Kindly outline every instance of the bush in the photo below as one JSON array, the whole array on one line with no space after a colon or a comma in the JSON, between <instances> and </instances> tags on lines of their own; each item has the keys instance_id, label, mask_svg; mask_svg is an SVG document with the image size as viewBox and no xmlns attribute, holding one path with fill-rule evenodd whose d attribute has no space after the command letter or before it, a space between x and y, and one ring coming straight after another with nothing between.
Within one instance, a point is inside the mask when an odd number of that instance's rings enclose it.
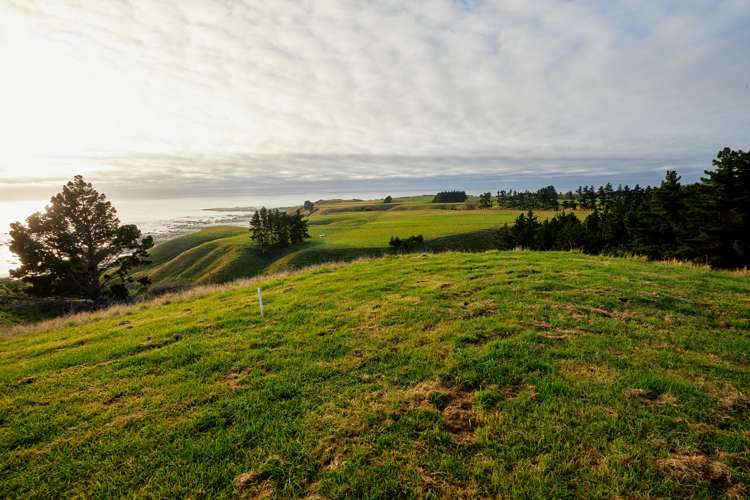
<instances>
[{"instance_id":1,"label":"bush","mask_svg":"<svg viewBox=\"0 0 750 500\"><path fill-rule=\"evenodd\" d=\"M423 236L421 235L413 235L406 238L402 240L398 236L390 238L389 245L395 248L400 248L407 249L412 248L418 246L422 244L424 240Z\"/></svg>"}]
</instances>

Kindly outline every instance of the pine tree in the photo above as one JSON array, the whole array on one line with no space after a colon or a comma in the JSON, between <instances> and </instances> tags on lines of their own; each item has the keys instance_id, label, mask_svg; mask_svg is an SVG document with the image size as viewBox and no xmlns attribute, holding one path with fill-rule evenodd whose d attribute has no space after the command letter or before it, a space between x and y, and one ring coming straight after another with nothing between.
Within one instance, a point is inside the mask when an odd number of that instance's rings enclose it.
<instances>
[{"instance_id":1,"label":"pine tree","mask_svg":"<svg viewBox=\"0 0 750 500\"><path fill-rule=\"evenodd\" d=\"M256 210L251 219L250 224L251 238L262 252L264 252L267 245L268 244L261 216L261 212ZM265 208L260 209L265 211Z\"/></svg>"},{"instance_id":2,"label":"pine tree","mask_svg":"<svg viewBox=\"0 0 750 500\"><path fill-rule=\"evenodd\" d=\"M480 202L480 207L483 208L491 208L492 206L492 196L491 192L487 192L480 194L479 198Z\"/></svg>"},{"instance_id":3,"label":"pine tree","mask_svg":"<svg viewBox=\"0 0 750 500\"><path fill-rule=\"evenodd\" d=\"M698 186L695 197L691 197L689 209L689 229L692 236L690 243L698 258L718 267L734 267L750 264L750 152L736 151L725 148L717 156L713 163L716 168L712 171L705 171L706 177L701 178L702 184Z\"/></svg>"},{"instance_id":4,"label":"pine tree","mask_svg":"<svg viewBox=\"0 0 750 500\"><path fill-rule=\"evenodd\" d=\"M142 238L141 232L135 225L120 225L116 210L103 194L98 193L90 183L85 182L82 176L77 176L64 186L62 192L53 197L44 212L36 213L27 218L27 225L17 222L11 225L11 249L19 258L21 266L11 272L11 276L31 284L30 293L44 296L57 295L84 297L100 302L108 295L115 298L125 298L128 294L128 285L135 281L131 274L134 268L147 262L148 250L154 245L151 237ZM138 280L143 287L150 283L148 278Z\"/></svg>"}]
</instances>

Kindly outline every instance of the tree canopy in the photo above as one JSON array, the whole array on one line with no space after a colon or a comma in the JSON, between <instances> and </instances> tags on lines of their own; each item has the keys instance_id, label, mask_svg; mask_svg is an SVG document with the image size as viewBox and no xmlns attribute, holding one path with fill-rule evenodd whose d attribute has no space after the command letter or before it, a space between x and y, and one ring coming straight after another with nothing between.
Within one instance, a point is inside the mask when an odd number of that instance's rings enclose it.
<instances>
[{"instance_id":1,"label":"tree canopy","mask_svg":"<svg viewBox=\"0 0 750 500\"><path fill-rule=\"evenodd\" d=\"M140 230L134 225L120 225L116 210L103 194L99 193L79 175L65 185L62 191L51 198L50 203L43 212L37 212L28 217L25 224L18 222L11 225L11 251L19 257L20 267L11 271L12 277L21 279L30 284L29 292L41 296L58 295L72 297L81 297L98 301L107 296L121 299L128 296L128 285L135 281L131 274L134 268L144 263L154 242L150 236L143 238ZM143 287L150 283L146 277L138 281Z\"/></svg>"}]
</instances>

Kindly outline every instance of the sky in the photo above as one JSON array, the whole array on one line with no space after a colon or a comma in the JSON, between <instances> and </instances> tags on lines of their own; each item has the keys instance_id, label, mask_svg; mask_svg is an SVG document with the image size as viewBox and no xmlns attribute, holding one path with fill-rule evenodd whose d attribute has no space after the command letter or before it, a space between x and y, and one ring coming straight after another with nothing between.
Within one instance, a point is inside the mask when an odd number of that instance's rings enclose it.
<instances>
[{"instance_id":1,"label":"sky","mask_svg":"<svg viewBox=\"0 0 750 500\"><path fill-rule=\"evenodd\" d=\"M676 168L688 179L698 177L721 147L750 148L750 1L746 0L533 0L2 0L0 12L0 201L49 197L65 181L80 172L106 192L129 198L212 197L250 193L334 190L416 190L429 187L495 189L508 185L533 188L552 183L571 187L585 182L658 182L666 168Z\"/></svg>"}]
</instances>

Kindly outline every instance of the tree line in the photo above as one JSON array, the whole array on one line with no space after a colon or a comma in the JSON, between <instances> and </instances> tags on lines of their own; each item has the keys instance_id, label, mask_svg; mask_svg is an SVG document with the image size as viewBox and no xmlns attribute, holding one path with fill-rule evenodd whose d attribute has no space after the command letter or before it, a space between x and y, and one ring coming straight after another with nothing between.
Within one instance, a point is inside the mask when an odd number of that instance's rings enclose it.
<instances>
[{"instance_id":1,"label":"tree line","mask_svg":"<svg viewBox=\"0 0 750 500\"><path fill-rule=\"evenodd\" d=\"M713 162L714 170L707 170L698 183L682 184L676 171L669 170L659 187L628 187L613 189L610 184L596 191L592 187L580 190L585 194L585 204L593 210L583 221L573 213L564 212L541 223L532 210L520 215L512 226L505 225L497 232L496 241L498 248L505 249L517 247L539 250L561 250L580 249L587 253L636 254L655 259L673 258L704 263L721 268L736 268L750 265L750 152L736 151L724 148Z\"/></svg>"},{"instance_id":2,"label":"tree line","mask_svg":"<svg viewBox=\"0 0 750 500\"><path fill-rule=\"evenodd\" d=\"M270 248L281 248L301 243L310 236L308 230L308 223L299 210L291 214L278 209L269 209L263 207L252 215L250 225L251 239L263 253Z\"/></svg>"},{"instance_id":3,"label":"tree line","mask_svg":"<svg viewBox=\"0 0 750 500\"><path fill-rule=\"evenodd\" d=\"M450 191L442 191L437 193L433 198L432 203L461 203L467 201L467 195L465 191L452 190Z\"/></svg>"}]
</instances>

